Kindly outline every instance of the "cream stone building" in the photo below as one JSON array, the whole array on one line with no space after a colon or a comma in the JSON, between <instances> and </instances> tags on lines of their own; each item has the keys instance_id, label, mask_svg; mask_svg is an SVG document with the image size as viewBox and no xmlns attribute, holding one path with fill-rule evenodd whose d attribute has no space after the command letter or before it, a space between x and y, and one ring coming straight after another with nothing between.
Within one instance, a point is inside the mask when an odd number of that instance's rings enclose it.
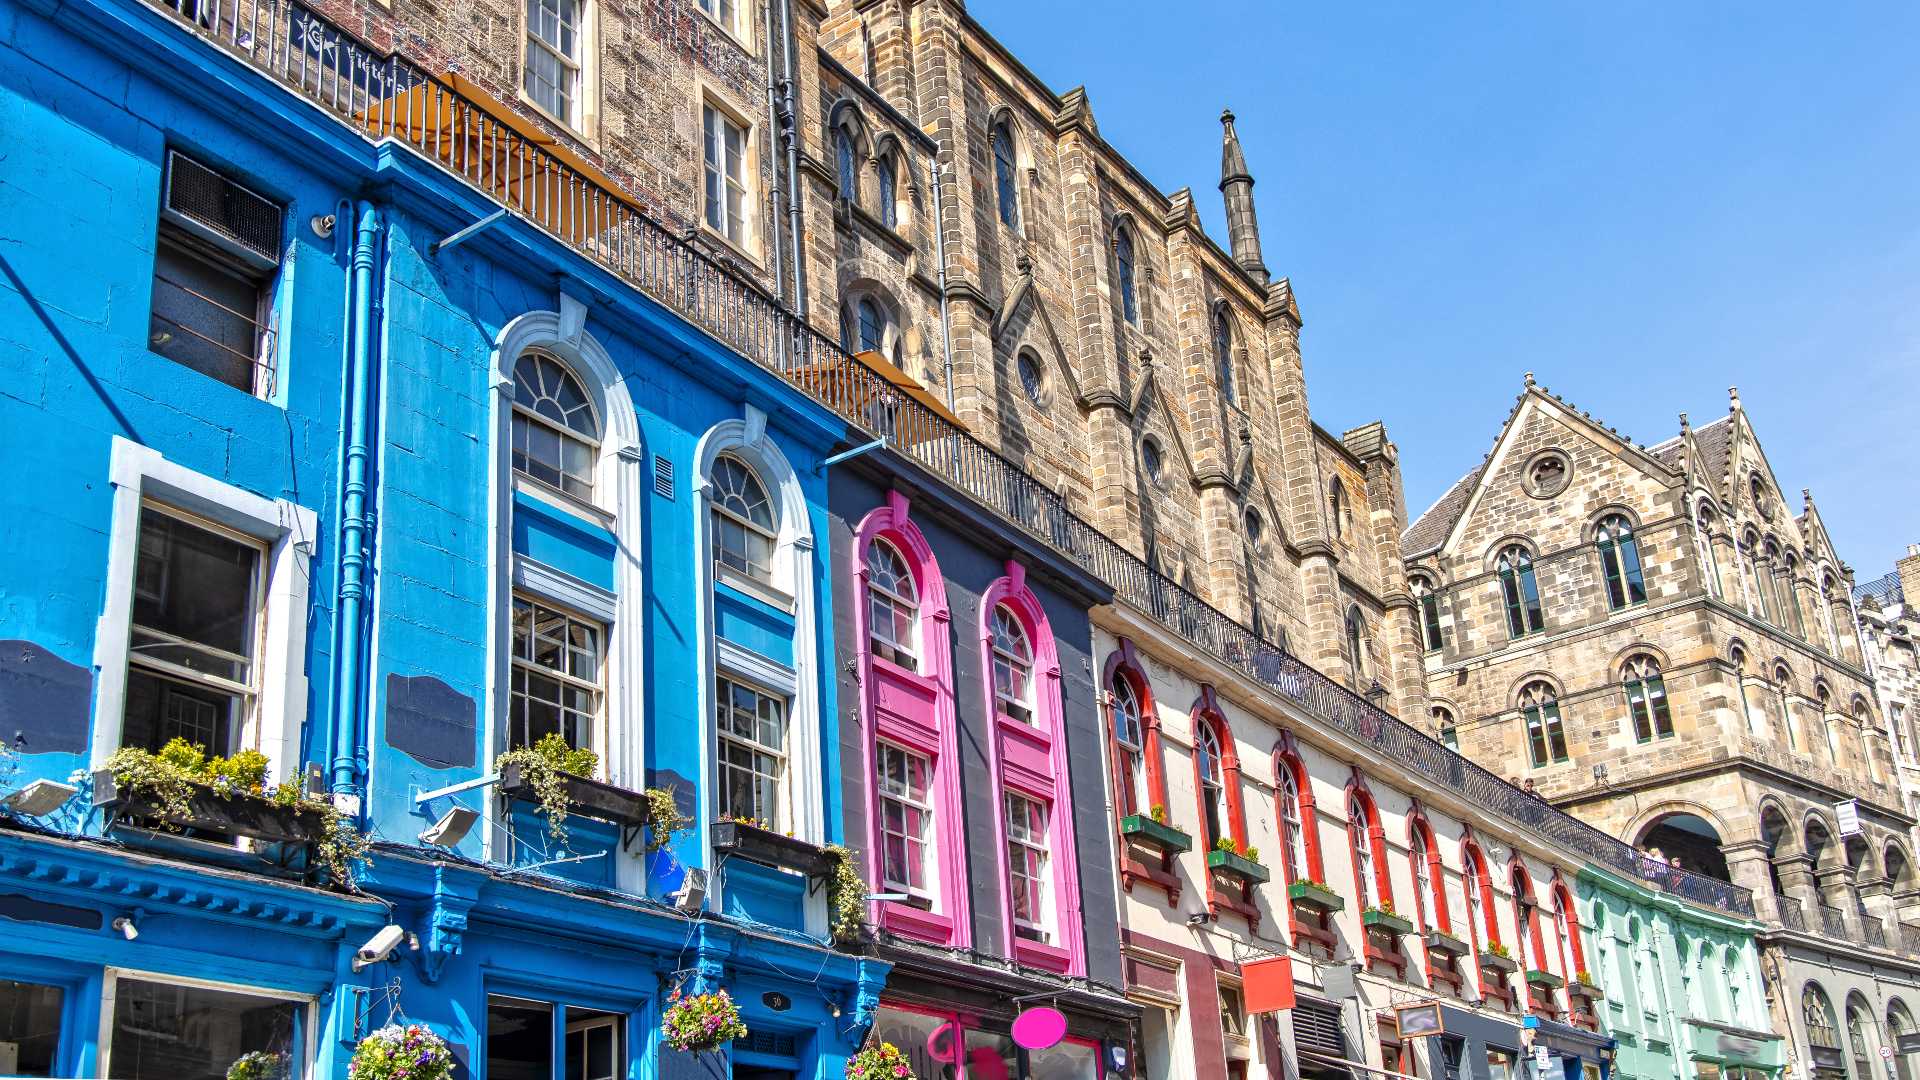
<instances>
[{"instance_id":1,"label":"cream stone building","mask_svg":"<svg viewBox=\"0 0 1920 1080\"><path fill-rule=\"evenodd\" d=\"M1910 837L1914 819L1903 797L1851 601L1852 583L1809 493L1789 500L1735 391L1726 414L1657 444L1643 447L1539 385L1530 376L1488 454L1407 530L1402 540L1410 589L1420 598L1432 731L1469 756L1537 790L1556 805L1638 847L1649 861L1672 864L1750 888L1770 929L1762 936L1776 1017L1793 1038L1802 1069L1844 1069L1835 1025L1816 1022L1844 998L1849 1026L1884 1046L1894 998L1920 988L1920 943L1905 932L1920 910Z\"/></svg>"},{"instance_id":2,"label":"cream stone building","mask_svg":"<svg viewBox=\"0 0 1920 1080\"><path fill-rule=\"evenodd\" d=\"M1897 562L1894 572L1856 587L1855 596L1870 669L1874 679L1880 712L1891 738L1899 776L1899 786L1910 813L1920 808L1920 743L1916 743L1915 712L1920 706L1920 612L1909 597L1920 597L1920 545L1910 545L1908 554Z\"/></svg>"}]
</instances>

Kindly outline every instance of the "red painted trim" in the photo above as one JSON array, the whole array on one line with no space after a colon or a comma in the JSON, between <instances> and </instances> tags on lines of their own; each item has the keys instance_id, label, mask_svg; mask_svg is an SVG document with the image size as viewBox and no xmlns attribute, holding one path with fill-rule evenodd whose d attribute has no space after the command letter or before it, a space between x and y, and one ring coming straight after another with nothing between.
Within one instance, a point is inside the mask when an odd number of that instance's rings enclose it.
<instances>
[{"instance_id":1,"label":"red painted trim","mask_svg":"<svg viewBox=\"0 0 1920 1080\"><path fill-rule=\"evenodd\" d=\"M1317 817L1311 780L1294 737L1290 731L1281 730L1275 751L1276 765L1283 763L1294 772L1300 803L1300 811L1303 845L1307 862L1304 875L1316 883L1325 884L1325 875L1317 828Z\"/></svg>"},{"instance_id":2,"label":"red painted trim","mask_svg":"<svg viewBox=\"0 0 1920 1080\"><path fill-rule=\"evenodd\" d=\"M1423 931L1430 926L1446 933L1452 933L1444 864L1433 828L1418 798L1411 801L1408 818L1409 824L1408 846L1411 857L1425 861L1434 911L1427 911L1427 897L1420 894L1416 884L1416 900L1417 922Z\"/></svg>"},{"instance_id":3,"label":"red painted trim","mask_svg":"<svg viewBox=\"0 0 1920 1080\"><path fill-rule=\"evenodd\" d=\"M1357 845L1365 841L1371 854L1374 876L1374 893L1380 905L1390 908L1395 907L1390 868L1386 860L1387 846L1377 803L1371 793L1364 773L1355 765L1347 787L1349 816L1348 827L1350 845L1354 850L1356 896L1364 897L1366 893L1358 876ZM1364 830L1356 833L1356 826L1363 824Z\"/></svg>"},{"instance_id":4,"label":"red painted trim","mask_svg":"<svg viewBox=\"0 0 1920 1080\"><path fill-rule=\"evenodd\" d=\"M1228 720L1219 705L1215 689L1211 684L1202 684L1198 698L1189 712L1196 749L1193 760L1203 852L1213 850L1219 838L1206 835L1205 780L1200 770L1199 733L1203 725L1212 726L1220 750L1221 784L1226 807L1225 832L1239 850L1246 848L1246 832L1237 747ZM1221 889L1216 880L1217 875L1210 871L1205 875L1210 909L1217 914L1222 908L1240 913L1252 926L1257 927L1260 918L1250 884L1231 891Z\"/></svg>"},{"instance_id":5,"label":"red painted trim","mask_svg":"<svg viewBox=\"0 0 1920 1080\"><path fill-rule=\"evenodd\" d=\"M1524 974L1525 962L1530 959L1540 964L1539 970L1551 971L1541 932L1538 908L1533 889L1531 876L1519 853L1515 852L1509 860L1510 881L1514 895L1516 935L1524 935L1525 940L1531 944L1532 951L1529 957L1522 957Z\"/></svg>"},{"instance_id":6,"label":"red painted trim","mask_svg":"<svg viewBox=\"0 0 1920 1080\"><path fill-rule=\"evenodd\" d=\"M1130 892L1134 884L1144 882L1164 891L1170 904L1177 904L1183 887L1175 866L1175 856L1163 852L1153 859L1140 859L1119 832L1120 819L1133 814L1150 814L1153 806L1168 808L1161 725L1150 680L1131 640L1123 637L1104 664L1101 697L1106 707L1109 769L1116 792L1113 814L1117 853L1117 868L1123 891ZM1114 687L1122 679L1130 685L1141 710L1142 742L1141 755L1145 770L1148 806L1135 806L1135 790L1130 765L1118 739L1119 724Z\"/></svg>"},{"instance_id":7,"label":"red painted trim","mask_svg":"<svg viewBox=\"0 0 1920 1080\"><path fill-rule=\"evenodd\" d=\"M886 505L869 512L857 526L851 550L855 632L862 677L859 707L863 730L864 787L867 799L869 880L882 892L879 796L875 778L877 753L875 744L883 729L897 726L883 721L877 699L883 679L918 688L933 698L934 733L893 730L894 740L933 757L934 767L930 793L935 807L935 851L939 880L939 913L927 912L913 906L878 901L869 915L879 925L915 938L957 948L972 947L965 819L962 798L950 626L951 615L938 562L927 539L910 517L910 501L895 489L888 493ZM866 554L872 541L882 537L907 560L918 590L922 672L910 672L873 654L868 619Z\"/></svg>"},{"instance_id":8,"label":"red painted trim","mask_svg":"<svg viewBox=\"0 0 1920 1080\"><path fill-rule=\"evenodd\" d=\"M1572 895L1557 867L1554 872L1551 888L1565 921L1564 945L1569 952L1573 970L1565 973L1570 985L1580 971L1588 971L1583 947L1579 914Z\"/></svg>"}]
</instances>

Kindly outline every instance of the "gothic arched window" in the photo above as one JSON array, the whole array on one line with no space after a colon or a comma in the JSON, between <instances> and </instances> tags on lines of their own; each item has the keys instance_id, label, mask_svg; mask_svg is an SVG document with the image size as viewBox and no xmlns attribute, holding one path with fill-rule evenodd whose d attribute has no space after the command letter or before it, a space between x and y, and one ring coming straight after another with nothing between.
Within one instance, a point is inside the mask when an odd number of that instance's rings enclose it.
<instances>
[{"instance_id":1,"label":"gothic arched window","mask_svg":"<svg viewBox=\"0 0 1920 1080\"><path fill-rule=\"evenodd\" d=\"M1233 356L1233 336L1231 320L1224 303L1215 306L1213 316L1212 335L1216 373L1222 401L1230 405L1237 402Z\"/></svg>"},{"instance_id":2,"label":"gothic arched window","mask_svg":"<svg viewBox=\"0 0 1920 1080\"><path fill-rule=\"evenodd\" d=\"M858 206L859 200L857 150L853 133L842 125L835 128L835 148L839 197Z\"/></svg>"},{"instance_id":3,"label":"gothic arched window","mask_svg":"<svg viewBox=\"0 0 1920 1080\"><path fill-rule=\"evenodd\" d=\"M1531 763L1536 768L1568 760L1568 750L1564 727L1556 692L1551 685L1543 681L1536 681L1523 688L1518 699L1525 725Z\"/></svg>"},{"instance_id":4,"label":"gothic arched window","mask_svg":"<svg viewBox=\"0 0 1920 1080\"><path fill-rule=\"evenodd\" d=\"M1017 228L1019 221L1016 163L1016 153L1009 121L1002 119L994 124L990 134L994 165L999 218L1008 228Z\"/></svg>"},{"instance_id":5,"label":"gothic arched window","mask_svg":"<svg viewBox=\"0 0 1920 1080\"><path fill-rule=\"evenodd\" d=\"M1623 667L1622 680L1637 741L1645 743L1654 739L1671 737L1674 733L1669 705L1660 668L1652 656L1640 655L1629 659Z\"/></svg>"},{"instance_id":6,"label":"gothic arched window","mask_svg":"<svg viewBox=\"0 0 1920 1080\"><path fill-rule=\"evenodd\" d=\"M1601 562L1610 608L1618 609L1642 603L1647 599L1642 566L1631 524L1624 515L1615 514L1603 519L1596 528L1594 538Z\"/></svg>"},{"instance_id":7,"label":"gothic arched window","mask_svg":"<svg viewBox=\"0 0 1920 1080\"><path fill-rule=\"evenodd\" d=\"M1497 575L1501 586L1510 637L1517 638L1542 630L1544 625L1540 596L1531 555L1526 548L1516 544L1501 551L1496 562Z\"/></svg>"},{"instance_id":8,"label":"gothic arched window","mask_svg":"<svg viewBox=\"0 0 1920 1080\"><path fill-rule=\"evenodd\" d=\"M1135 273L1135 252L1131 229L1123 226L1116 230L1114 245L1116 276L1123 318L1130 324L1138 324Z\"/></svg>"}]
</instances>

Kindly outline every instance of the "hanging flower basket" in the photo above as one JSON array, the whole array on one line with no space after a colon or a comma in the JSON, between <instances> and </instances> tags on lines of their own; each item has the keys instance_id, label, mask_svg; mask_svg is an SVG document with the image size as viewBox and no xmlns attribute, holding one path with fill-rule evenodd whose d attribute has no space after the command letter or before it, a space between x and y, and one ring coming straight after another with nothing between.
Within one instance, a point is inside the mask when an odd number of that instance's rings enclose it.
<instances>
[{"instance_id":1,"label":"hanging flower basket","mask_svg":"<svg viewBox=\"0 0 1920 1080\"><path fill-rule=\"evenodd\" d=\"M348 1080L450 1080L454 1062L453 1054L445 1041L423 1024L388 1025L367 1035L356 1046L347 1068Z\"/></svg>"},{"instance_id":2,"label":"hanging flower basket","mask_svg":"<svg viewBox=\"0 0 1920 1080\"><path fill-rule=\"evenodd\" d=\"M706 994L682 995L676 990L670 997L670 1004L663 1017L662 1038L673 1049L691 1053L697 1053L717 1050L733 1040L747 1036L749 1030L741 1019L738 1007L724 990Z\"/></svg>"},{"instance_id":3,"label":"hanging flower basket","mask_svg":"<svg viewBox=\"0 0 1920 1080\"><path fill-rule=\"evenodd\" d=\"M868 1044L849 1059L845 1071L846 1080L917 1080L906 1053L887 1041Z\"/></svg>"},{"instance_id":4,"label":"hanging flower basket","mask_svg":"<svg viewBox=\"0 0 1920 1080\"><path fill-rule=\"evenodd\" d=\"M290 1057L286 1052L252 1051L242 1055L229 1066L225 1080L287 1080L290 1073Z\"/></svg>"}]
</instances>

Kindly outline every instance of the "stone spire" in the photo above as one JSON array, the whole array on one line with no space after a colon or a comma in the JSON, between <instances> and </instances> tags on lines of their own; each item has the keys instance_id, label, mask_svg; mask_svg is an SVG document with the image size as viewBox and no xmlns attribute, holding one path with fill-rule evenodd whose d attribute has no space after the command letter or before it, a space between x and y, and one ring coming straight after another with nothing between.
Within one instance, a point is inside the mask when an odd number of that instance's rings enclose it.
<instances>
[{"instance_id":1,"label":"stone spire","mask_svg":"<svg viewBox=\"0 0 1920 1080\"><path fill-rule=\"evenodd\" d=\"M1262 285L1268 282L1269 274L1261 255L1259 235L1252 192L1254 182L1248 169L1234 126L1234 116L1230 110L1224 110L1221 116L1223 127L1222 177L1220 185L1224 198L1232 256L1237 263Z\"/></svg>"}]
</instances>

